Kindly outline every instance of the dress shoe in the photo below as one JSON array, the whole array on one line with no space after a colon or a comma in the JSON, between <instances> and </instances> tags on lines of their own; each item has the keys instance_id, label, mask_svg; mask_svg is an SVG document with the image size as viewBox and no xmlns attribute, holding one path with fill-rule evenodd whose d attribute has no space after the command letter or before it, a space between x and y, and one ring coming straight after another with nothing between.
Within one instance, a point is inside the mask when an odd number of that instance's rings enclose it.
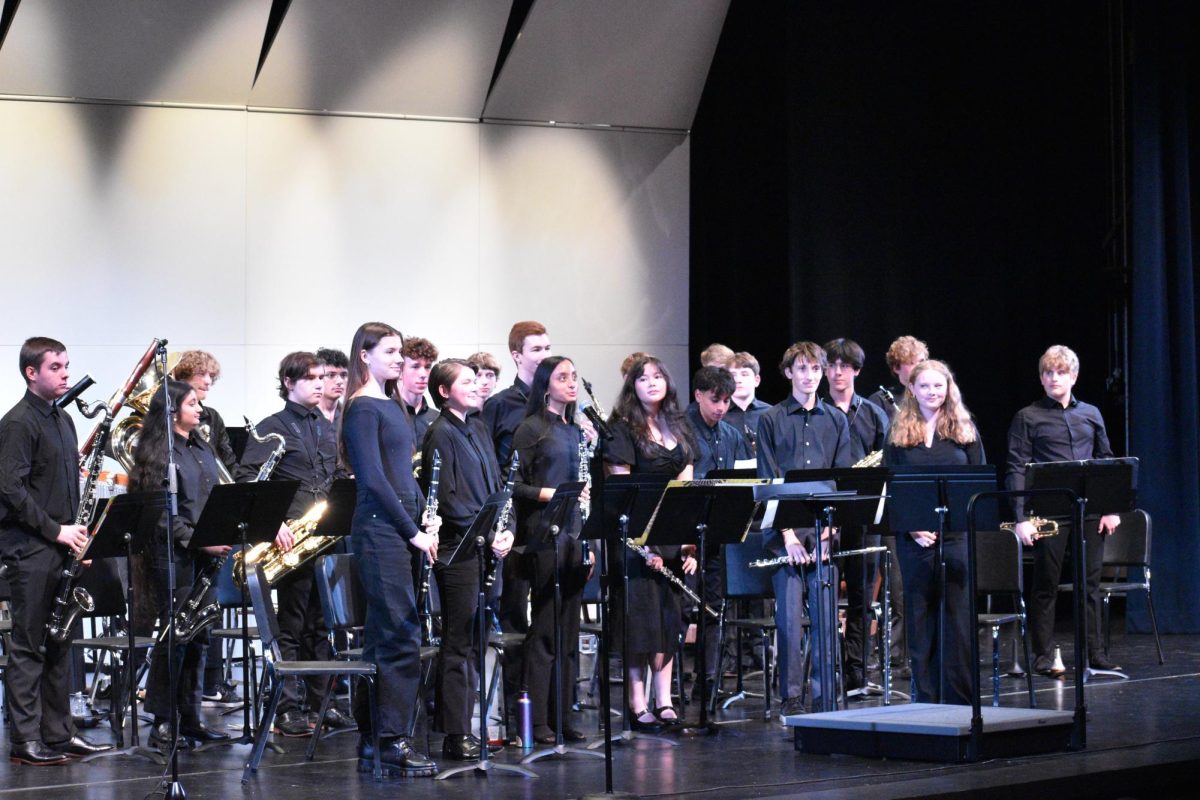
<instances>
[{"instance_id":1,"label":"dress shoe","mask_svg":"<svg viewBox=\"0 0 1200 800\"><path fill-rule=\"evenodd\" d=\"M326 712L325 721L325 725L328 729L337 730L347 730L357 728L357 722L346 714L335 707L331 706ZM307 719L308 723L314 728L320 723L319 712L309 712Z\"/></svg>"},{"instance_id":2,"label":"dress shoe","mask_svg":"<svg viewBox=\"0 0 1200 800\"><path fill-rule=\"evenodd\" d=\"M209 727L199 720L182 722L179 728L181 738L193 740L202 744L214 742L228 741L232 738L229 733Z\"/></svg>"},{"instance_id":3,"label":"dress shoe","mask_svg":"<svg viewBox=\"0 0 1200 800\"><path fill-rule=\"evenodd\" d=\"M1097 651L1089 654L1088 661L1089 666L1093 669L1111 671L1118 671L1122 668L1101 651Z\"/></svg>"},{"instance_id":4,"label":"dress shoe","mask_svg":"<svg viewBox=\"0 0 1200 800\"><path fill-rule=\"evenodd\" d=\"M408 737L397 737L389 739L381 740L380 758L384 773L390 775L408 777L433 776L437 771L437 765L433 760L413 748L411 741ZM373 769L373 762L360 760L359 768Z\"/></svg>"},{"instance_id":5,"label":"dress shoe","mask_svg":"<svg viewBox=\"0 0 1200 800\"><path fill-rule=\"evenodd\" d=\"M1046 654L1035 656L1033 667L1034 672L1041 675L1049 677L1060 677L1065 674L1065 670L1056 668L1050 655Z\"/></svg>"},{"instance_id":6,"label":"dress shoe","mask_svg":"<svg viewBox=\"0 0 1200 800\"><path fill-rule=\"evenodd\" d=\"M664 728L674 728L683 726L683 722L672 705L655 708L653 714L657 718ZM671 716L664 716L665 712L670 712Z\"/></svg>"},{"instance_id":7,"label":"dress shoe","mask_svg":"<svg viewBox=\"0 0 1200 800\"><path fill-rule=\"evenodd\" d=\"M34 766L40 766L66 764L69 758L63 753L48 747L40 741L30 741L32 742L14 743L10 750L10 762L17 764L22 764Z\"/></svg>"},{"instance_id":8,"label":"dress shoe","mask_svg":"<svg viewBox=\"0 0 1200 800\"><path fill-rule=\"evenodd\" d=\"M297 711L288 711L276 717L274 730L281 735L287 737L303 737L311 735L312 730L309 726L307 714Z\"/></svg>"},{"instance_id":9,"label":"dress shoe","mask_svg":"<svg viewBox=\"0 0 1200 800\"><path fill-rule=\"evenodd\" d=\"M66 742L48 745L49 748L69 757L83 757L113 750L113 744L98 745L92 743L80 736L76 735Z\"/></svg>"},{"instance_id":10,"label":"dress shoe","mask_svg":"<svg viewBox=\"0 0 1200 800\"><path fill-rule=\"evenodd\" d=\"M169 722L164 721L155 723L150 733L148 742L150 747L156 749L165 754L169 754L171 750L171 727ZM190 746L186 739L181 738L179 745L179 750L187 750Z\"/></svg>"},{"instance_id":11,"label":"dress shoe","mask_svg":"<svg viewBox=\"0 0 1200 800\"><path fill-rule=\"evenodd\" d=\"M661 732L662 725L656 716L647 709L639 713L631 714L630 721L631 729L636 732L655 734Z\"/></svg>"},{"instance_id":12,"label":"dress shoe","mask_svg":"<svg viewBox=\"0 0 1200 800\"><path fill-rule=\"evenodd\" d=\"M450 734L443 739L442 752L444 758L459 761L473 761L479 758L481 750L477 739L467 734Z\"/></svg>"}]
</instances>

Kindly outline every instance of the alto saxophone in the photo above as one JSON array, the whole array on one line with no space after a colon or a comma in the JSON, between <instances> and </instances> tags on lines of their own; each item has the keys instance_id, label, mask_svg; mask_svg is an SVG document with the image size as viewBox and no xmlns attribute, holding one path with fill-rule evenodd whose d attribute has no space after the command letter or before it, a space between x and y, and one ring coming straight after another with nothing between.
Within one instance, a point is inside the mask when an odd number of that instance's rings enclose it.
<instances>
[{"instance_id":1,"label":"alto saxophone","mask_svg":"<svg viewBox=\"0 0 1200 800\"><path fill-rule=\"evenodd\" d=\"M76 553L62 571L53 607L46 628L48 638L61 644L68 640L72 629L81 615L92 612L95 608L94 600L85 588L75 585L82 570L94 534L92 530L86 544ZM90 405L77 397L76 403L84 417L93 418L102 412L104 416L89 440L90 448L82 465L86 475L81 491L80 503L74 521L75 525L90 525L100 501L96 485L104 455L104 449L111 430L114 415L108 403L98 401Z\"/></svg>"},{"instance_id":2,"label":"alto saxophone","mask_svg":"<svg viewBox=\"0 0 1200 800\"><path fill-rule=\"evenodd\" d=\"M171 623L175 631L174 636L176 644L188 642L220 618L220 605L216 602L202 605L218 575L232 554L232 551L205 566L197 577L186 598ZM264 481L268 479L282 458L286 448L286 438L277 432L259 436L253 423L247 418L247 428L251 437L262 444L273 439L279 442L256 474L253 482ZM159 638L160 642L165 641L169 625L163 625Z\"/></svg>"},{"instance_id":3,"label":"alto saxophone","mask_svg":"<svg viewBox=\"0 0 1200 800\"><path fill-rule=\"evenodd\" d=\"M509 527L512 518L513 506L513 499L512 492L519 467L519 453L514 450L511 457L506 482L506 490L510 494L493 527L493 537ZM489 593L495 583L501 561L489 548L488 553L489 564L485 577L485 588Z\"/></svg>"}]
</instances>

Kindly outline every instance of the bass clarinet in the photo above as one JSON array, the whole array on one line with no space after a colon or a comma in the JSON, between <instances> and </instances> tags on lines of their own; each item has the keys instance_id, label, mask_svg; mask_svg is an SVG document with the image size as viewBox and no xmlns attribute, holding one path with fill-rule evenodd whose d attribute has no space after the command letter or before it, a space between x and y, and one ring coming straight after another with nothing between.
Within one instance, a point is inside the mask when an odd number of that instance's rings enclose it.
<instances>
[{"instance_id":1,"label":"bass clarinet","mask_svg":"<svg viewBox=\"0 0 1200 800\"><path fill-rule=\"evenodd\" d=\"M493 538L497 534L509 527L512 518L513 504L512 493L517 472L519 468L519 453L514 450L511 457L505 487L509 495L507 500L499 515L493 528ZM495 583L501 560L489 549L488 553L489 563L485 578L485 588L489 594Z\"/></svg>"},{"instance_id":2,"label":"bass clarinet","mask_svg":"<svg viewBox=\"0 0 1200 800\"><path fill-rule=\"evenodd\" d=\"M440 639L435 636L430 588L432 562L428 555L422 552L417 604L421 625L423 646L431 647L440 645ZM441 458L439 450L434 449L424 516L424 520L427 525L437 513Z\"/></svg>"}]
</instances>

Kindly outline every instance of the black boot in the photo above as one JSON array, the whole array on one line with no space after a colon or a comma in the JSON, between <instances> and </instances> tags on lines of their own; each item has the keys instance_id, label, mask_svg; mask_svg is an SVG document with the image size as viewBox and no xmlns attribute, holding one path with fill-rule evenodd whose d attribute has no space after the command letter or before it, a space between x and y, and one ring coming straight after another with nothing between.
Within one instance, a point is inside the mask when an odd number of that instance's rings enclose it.
<instances>
[{"instance_id":1,"label":"black boot","mask_svg":"<svg viewBox=\"0 0 1200 800\"><path fill-rule=\"evenodd\" d=\"M437 764L427 756L414 749L410 737L403 736L380 740L380 759L385 775L409 777L433 776L437 771ZM368 761L367 766L373 770L373 763ZM360 767L364 764L360 760Z\"/></svg>"}]
</instances>

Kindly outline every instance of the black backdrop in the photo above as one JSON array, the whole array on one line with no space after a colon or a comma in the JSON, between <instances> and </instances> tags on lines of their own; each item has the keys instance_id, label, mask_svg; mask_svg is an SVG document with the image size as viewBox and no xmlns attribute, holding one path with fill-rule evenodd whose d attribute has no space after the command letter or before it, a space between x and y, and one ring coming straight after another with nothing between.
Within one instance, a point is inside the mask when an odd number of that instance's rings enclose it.
<instances>
[{"instance_id":1,"label":"black backdrop","mask_svg":"<svg viewBox=\"0 0 1200 800\"><path fill-rule=\"evenodd\" d=\"M955 370L968 407L976 414L990 461L1002 463L1006 428L1017 409L1040 396L1036 360L1049 343L1069 344L1084 364L1076 394L1104 409L1116 451L1124 451L1120 382L1108 391L1110 307L1121 283L1105 265L1110 195L1107 20L1104 4L916 3L794 3L733 0L692 131L690 340L693 359L712 340L754 353L763 365L762 399L775 403L788 391L775 366L791 341L853 337L868 351L859 393L868 394L890 378L882 356L893 337L915 334Z\"/></svg>"}]
</instances>

